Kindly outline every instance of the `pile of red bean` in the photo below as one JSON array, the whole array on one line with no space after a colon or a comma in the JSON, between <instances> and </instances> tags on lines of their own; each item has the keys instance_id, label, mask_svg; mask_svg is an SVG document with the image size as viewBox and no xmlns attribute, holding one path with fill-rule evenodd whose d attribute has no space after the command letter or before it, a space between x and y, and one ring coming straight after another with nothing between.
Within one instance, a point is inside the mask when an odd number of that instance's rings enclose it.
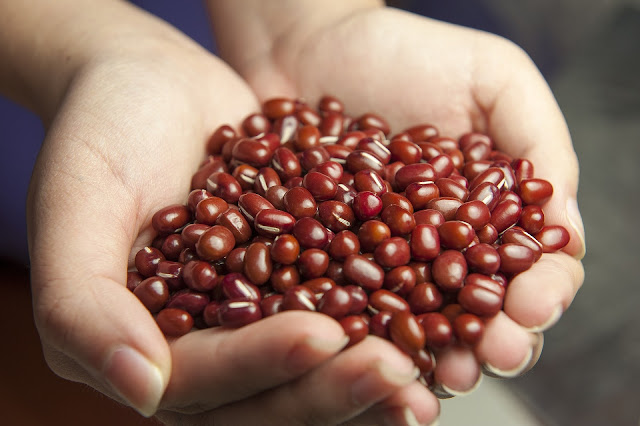
<instances>
[{"instance_id":1,"label":"pile of red bean","mask_svg":"<svg viewBox=\"0 0 640 426\"><path fill-rule=\"evenodd\" d=\"M216 130L206 145L209 156L194 175L186 204L165 207L153 215L152 226L159 236L135 256L136 271L129 271L127 285L155 317L166 336L177 337L199 327L239 327L285 310L318 311L339 320L353 345L370 333L390 340L413 358L428 383L435 362L433 352L452 344L475 345L482 336L485 320L500 311L511 277L531 267L543 253L557 251L569 242L569 233L561 226L545 226L542 206L554 192L550 182L534 178L533 164L526 159L515 159L495 149L491 138L481 133L467 133L456 139L440 136L437 128L429 124L414 126L390 137L390 127L382 117L369 113L352 119L337 98L324 96L316 111L302 101L278 98L265 101L262 111L244 119L241 134L226 124Z\"/></svg>"}]
</instances>

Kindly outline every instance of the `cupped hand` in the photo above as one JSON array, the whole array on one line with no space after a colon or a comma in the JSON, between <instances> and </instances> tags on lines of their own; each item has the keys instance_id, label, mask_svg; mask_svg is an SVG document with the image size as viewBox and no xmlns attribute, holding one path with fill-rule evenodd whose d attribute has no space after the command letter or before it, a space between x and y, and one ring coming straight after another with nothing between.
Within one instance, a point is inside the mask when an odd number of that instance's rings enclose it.
<instances>
[{"instance_id":1,"label":"cupped hand","mask_svg":"<svg viewBox=\"0 0 640 426\"><path fill-rule=\"evenodd\" d=\"M167 341L146 309L124 285L133 254L152 241L151 216L166 204L185 203L192 175L204 157L207 138L223 122L237 126L243 117L259 108L253 93L230 68L167 26L145 15L138 15L131 41L123 31L77 70L56 110L47 120L48 131L32 179L29 196L29 234L35 317L47 363L60 376L86 384L148 416L155 414L169 424L202 424L215 419L216 424L283 424L290 421L304 423L309 418L323 424L328 415L337 422L357 414L373 400L384 398L414 379L413 365L404 357L394 353L385 358L395 360L395 371L375 362L381 355L352 353L351 359L330 360L347 342L340 324L325 316L308 313L286 313L235 331L220 329L203 330ZM151 35L140 35L147 26ZM345 383L353 382L353 392Z\"/></svg>"},{"instance_id":2,"label":"cupped hand","mask_svg":"<svg viewBox=\"0 0 640 426\"><path fill-rule=\"evenodd\" d=\"M371 111L386 117L396 132L412 125L428 122L437 126L441 135L455 137L472 130L487 133L493 138L498 148L516 158L528 158L535 164L535 176L549 180L554 186L554 196L544 207L546 223L562 225L569 230L571 241L561 252L544 255L530 270L516 277L508 288L503 312L488 322L485 337L472 354L469 349L457 348L439 354L436 375L443 395L463 393L473 388L480 378L481 366L487 372L504 378L520 374L535 364L542 348L542 332L554 324L569 306L583 280L584 233L577 205L578 165L566 124L549 88L529 57L512 43L493 35L440 22L393 9L373 7L361 9L341 17L319 15L296 20L278 32L273 44L262 50L228 52L232 64L248 82L261 100L276 96L302 97L312 104L325 94L334 95L344 101L348 113L355 115ZM428 419L423 407L413 404L412 408L420 419Z\"/></svg>"}]
</instances>

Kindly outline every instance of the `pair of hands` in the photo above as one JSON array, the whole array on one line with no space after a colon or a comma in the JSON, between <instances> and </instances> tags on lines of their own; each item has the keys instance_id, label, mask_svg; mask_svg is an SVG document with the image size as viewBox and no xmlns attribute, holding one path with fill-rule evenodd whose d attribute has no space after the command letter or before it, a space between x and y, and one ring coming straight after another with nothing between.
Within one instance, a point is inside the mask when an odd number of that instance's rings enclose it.
<instances>
[{"instance_id":1,"label":"pair of hands","mask_svg":"<svg viewBox=\"0 0 640 426\"><path fill-rule=\"evenodd\" d=\"M259 109L259 102L275 95L306 99L312 104L325 94L337 95L353 114L372 111L388 118L394 130L427 121L439 126L442 134L455 137L472 129L490 134L501 149L516 157L528 157L536 166L536 175L552 182L556 193L545 207L546 222L566 226L572 237L564 252L544 255L538 263L511 282L503 311L488 322L485 337L475 350L454 348L438 355L436 375L443 394L463 394L476 386L483 371L509 378L533 366L542 348L542 331L552 325L570 304L583 279L584 236L576 202L578 166L566 125L547 85L527 56L512 44L497 37L389 9L364 8L301 34L292 29L267 48L228 55L234 69L194 44L172 28L132 8L141 26L148 25L150 36L94 55L75 71L59 104L47 118L48 132L34 172L29 195L28 210L35 317L49 366L60 376L83 383L170 424L376 424L385 421L391 424L431 423L439 413L438 399L415 379L411 360L386 341L372 337L342 352L346 340L340 326L332 319L314 313L286 312L237 330L201 329L168 343L147 311L124 285L132 254L152 240L150 220L154 212L168 204L185 202L191 176L202 158L207 137L220 124L237 125L244 116Z\"/></svg>"}]
</instances>

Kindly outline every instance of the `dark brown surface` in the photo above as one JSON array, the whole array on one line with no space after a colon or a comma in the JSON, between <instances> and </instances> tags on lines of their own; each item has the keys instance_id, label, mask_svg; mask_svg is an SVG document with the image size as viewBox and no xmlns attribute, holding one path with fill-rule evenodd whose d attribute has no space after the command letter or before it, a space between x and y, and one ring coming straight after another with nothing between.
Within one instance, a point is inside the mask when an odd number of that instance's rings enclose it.
<instances>
[{"instance_id":1,"label":"dark brown surface","mask_svg":"<svg viewBox=\"0 0 640 426\"><path fill-rule=\"evenodd\" d=\"M61 379L49 370L43 357L38 335L34 325L27 269L0 262L0 272L3 307L0 311L0 332L3 338L0 353L0 398L1 425L34 426L51 426L88 425L97 426L160 425L156 421L143 418L131 409L120 405L86 386Z\"/></svg>"}]
</instances>

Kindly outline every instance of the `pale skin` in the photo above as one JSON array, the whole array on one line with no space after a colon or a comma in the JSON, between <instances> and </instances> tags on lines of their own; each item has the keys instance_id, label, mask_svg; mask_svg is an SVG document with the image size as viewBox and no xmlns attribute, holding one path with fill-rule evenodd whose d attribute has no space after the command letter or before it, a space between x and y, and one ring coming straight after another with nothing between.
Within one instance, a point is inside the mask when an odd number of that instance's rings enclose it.
<instances>
[{"instance_id":1,"label":"pale skin","mask_svg":"<svg viewBox=\"0 0 640 426\"><path fill-rule=\"evenodd\" d=\"M482 367L507 377L532 367L541 344L540 334L569 306L582 281L583 233L578 213L567 208L576 197L578 168L567 127L548 87L526 55L504 39L388 9L374 1L320 2L209 1L222 61L212 56L165 23L125 3L107 0L87 6L81 1L0 1L0 53L11 60L0 63L0 90L39 113L48 130L29 191L29 233L35 317L49 366L60 376L89 385L148 416L155 414L168 424L378 424L383 419L390 424L431 423L440 411L436 397L416 381L410 359L389 343L372 337L346 350L343 330L335 321L317 314L294 312L278 315L239 330L204 330L167 342L149 313L124 286L131 255L151 241L150 220L155 211L168 204L185 202L192 173L203 157L207 136L220 124L238 125L243 116L259 109L259 102L273 96L303 97L313 105L324 93L339 96L352 114L371 110L387 117L395 130L428 120L453 137L472 129L491 133L501 150L533 160L537 176L550 180L555 188L554 199L545 206L547 221L568 227L572 243L561 253L545 255L531 270L515 278L507 293L504 312L489 322L486 335L475 351L458 347L439 354L436 375L444 391L461 394L476 386Z\"/></svg>"}]
</instances>

